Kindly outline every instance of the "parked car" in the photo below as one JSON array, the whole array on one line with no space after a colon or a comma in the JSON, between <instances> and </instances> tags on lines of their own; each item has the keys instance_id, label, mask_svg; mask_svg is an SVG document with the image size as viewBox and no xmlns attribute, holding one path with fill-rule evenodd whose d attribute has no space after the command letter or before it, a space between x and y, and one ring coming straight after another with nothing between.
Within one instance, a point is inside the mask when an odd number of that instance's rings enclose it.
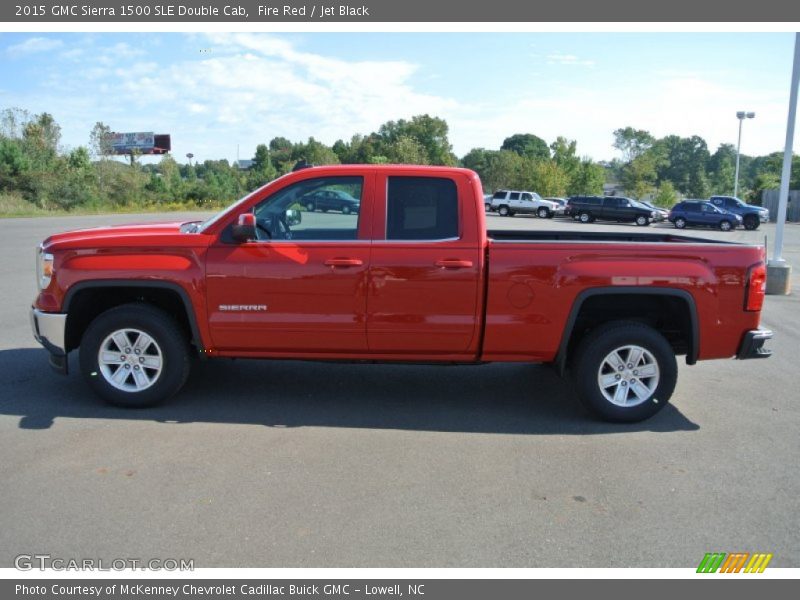
<instances>
[{"instance_id":1,"label":"parked car","mask_svg":"<svg viewBox=\"0 0 800 600\"><path fill-rule=\"evenodd\" d=\"M575 196L568 199L568 209L570 216L583 223L589 223L599 220L623 222L633 222L640 226L648 226L655 218L654 211L629 198L613 196Z\"/></svg>"},{"instance_id":2,"label":"parked car","mask_svg":"<svg viewBox=\"0 0 800 600\"><path fill-rule=\"evenodd\" d=\"M720 209L709 201L699 200L684 200L673 207L669 214L668 220L678 229L682 229L688 226L709 227L718 228L723 231L730 231L743 224L743 218L739 215Z\"/></svg>"},{"instance_id":3,"label":"parked car","mask_svg":"<svg viewBox=\"0 0 800 600\"><path fill-rule=\"evenodd\" d=\"M549 197L544 199L554 203L557 205L555 211L555 216L565 216L566 205L567 203L566 199L557 197Z\"/></svg>"},{"instance_id":4,"label":"parked car","mask_svg":"<svg viewBox=\"0 0 800 600\"><path fill-rule=\"evenodd\" d=\"M676 386L679 354L691 365L700 360L765 358L771 354L764 346L773 333L758 327L767 282L764 247L655 233L505 230L487 231L479 176L466 169L401 165L338 165L304 168L274 180L205 221L152 223L87 229L51 235L39 245L36 263L37 294L29 315L34 337L49 351L51 367L66 375L71 351L79 349L78 366L90 388L111 403L128 407L150 406L178 393L191 375L191 367L220 357L327 360L346 370L343 361L472 364L497 361L553 364L557 371L575 381L579 398L598 417L632 423L653 416L667 404ZM294 204L310 190L337 189L344 185L359 189L364 210L353 220L323 215L289 226ZM280 378L263 387L267 394L280 394ZM253 382L243 381L233 391L245 391ZM222 407L227 399L224 390L217 400ZM537 371L527 387L535 388Z\"/></svg>"},{"instance_id":5,"label":"parked car","mask_svg":"<svg viewBox=\"0 0 800 600\"><path fill-rule=\"evenodd\" d=\"M493 211L492 205L492 201L493 195L491 194L484 194L483 197L484 201L484 205L485 211L489 212Z\"/></svg>"},{"instance_id":6,"label":"parked car","mask_svg":"<svg viewBox=\"0 0 800 600\"><path fill-rule=\"evenodd\" d=\"M555 214L558 208L557 204L548 200L543 199L540 195L535 192L499 190L493 195L491 207L495 210L502 216L514 216L514 214L534 214L541 218L552 218Z\"/></svg>"},{"instance_id":7,"label":"parked car","mask_svg":"<svg viewBox=\"0 0 800 600\"><path fill-rule=\"evenodd\" d=\"M648 201L639 200L638 202L655 213L655 221L658 222L663 221L667 219L669 215L669 211L661 207L655 205Z\"/></svg>"},{"instance_id":8,"label":"parked car","mask_svg":"<svg viewBox=\"0 0 800 600\"><path fill-rule=\"evenodd\" d=\"M769 222L770 214L767 208L750 205L746 203L738 198L731 196L711 196L709 201L717 207L731 213L737 214L742 217L744 228L748 230L756 230L761 223Z\"/></svg>"},{"instance_id":9,"label":"parked car","mask_svg":"<svg viewBox=\"0 0 800 600\"><path fill-rule=\"evenodd\" d=\"M344 214L359 213L360 202L349 194L340 190L319 190L309 193L301 198L301 203L309 212L318 211L326 212L330 210L339 211Z\"/></svg>"}]
</instances>

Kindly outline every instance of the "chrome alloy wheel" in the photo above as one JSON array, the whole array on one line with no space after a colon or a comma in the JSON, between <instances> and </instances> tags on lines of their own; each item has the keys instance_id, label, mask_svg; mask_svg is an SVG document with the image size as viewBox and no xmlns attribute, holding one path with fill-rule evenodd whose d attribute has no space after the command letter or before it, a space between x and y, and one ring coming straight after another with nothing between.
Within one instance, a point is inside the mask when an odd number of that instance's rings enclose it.
<instances>
[{"instance_id":1,"label":"chrome alloy wheel","mask_svg":"<svg viewBox=\"0 0 800 600\"><path fill-rule=\"evenodd\" d=\"M163 366L163 355L159 346L152 337L140 330L134 329L120 329L107 336L102 342L98 355L98 364L100 372L106 381L115 388L125 392L140 392L152 386L158 379L161 374Z\"/></svg>"},{"instance_id":2,"label":"chrome alloy wheel","mask_svg":"<svg viewBox=\"0 0 800 600\"><path fill-rule=\"evenodd\" d=\"M606 400L617 406L626 407L632 407L641 404L650 398L658 386L660 375L658 364L653 354L644 348L634 345L626 345L611 351L602 362L598 371L597 378L599 388Z\"/></svg>"}]
</instances>

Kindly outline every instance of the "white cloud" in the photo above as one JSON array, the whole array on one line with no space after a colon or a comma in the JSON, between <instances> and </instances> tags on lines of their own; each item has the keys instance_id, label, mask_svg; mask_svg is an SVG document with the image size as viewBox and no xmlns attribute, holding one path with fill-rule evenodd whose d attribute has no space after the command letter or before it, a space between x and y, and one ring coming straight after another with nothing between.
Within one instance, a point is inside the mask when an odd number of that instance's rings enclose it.
<instances>
[{"instance_id":1,"label":"white cloud","mask_svg":"<svg viewBox=\"0 0 800 600\"><path fill-rule=\"evenodd\" d=\"M586 59L582 59L575 55L556 52L547 55L546 58L548 64L554 65L583 66L591 67L595 65L595 61Z\"/></svg>"},{"instance_id":2,"label":"white cloud","mask_svg":"<svg viewBox=\"0 0 800 600\"><path fill-rule=\"evenodd\" d=\"M5 53L14 58L32 54L52 51L63 46L63 42L59 39L40 37L32 37L22 42L8 47Z\"/></svg>"}]
</instances>

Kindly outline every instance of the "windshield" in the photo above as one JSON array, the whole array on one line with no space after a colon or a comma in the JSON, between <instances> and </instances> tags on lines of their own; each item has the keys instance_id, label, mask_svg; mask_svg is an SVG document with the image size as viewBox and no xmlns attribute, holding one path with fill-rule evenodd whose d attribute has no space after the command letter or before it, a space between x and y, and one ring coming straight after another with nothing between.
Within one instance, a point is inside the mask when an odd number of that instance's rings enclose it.
<instances>
[{"instance_id":1,"label":"windshield","mask_svg":"<svg viewBox=\"0 0 800 600\"><path fill-rule=\"evenodd\" d=\"M543 200L541 196L538 193L534 192L532 194L534 200L537 201L541 201Z\"/></svg>"}]
</instances>

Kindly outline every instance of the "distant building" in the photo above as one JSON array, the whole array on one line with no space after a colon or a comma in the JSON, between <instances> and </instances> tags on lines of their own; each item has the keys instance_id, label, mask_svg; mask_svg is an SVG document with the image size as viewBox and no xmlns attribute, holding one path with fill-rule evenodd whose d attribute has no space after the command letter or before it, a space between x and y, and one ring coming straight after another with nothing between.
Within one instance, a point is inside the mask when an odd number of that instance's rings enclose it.
<instances>
[{"instance_id":1,"label":"distant building","mask_svg":"<svg viewBox=\"0 0 800 600\"><path fill-rule=\"evenodd\" d=\"M235 164L236 168L240 170L250 170L255 162L251 159L242 159L236 161Z\"/></svg>"}]
</instances>

